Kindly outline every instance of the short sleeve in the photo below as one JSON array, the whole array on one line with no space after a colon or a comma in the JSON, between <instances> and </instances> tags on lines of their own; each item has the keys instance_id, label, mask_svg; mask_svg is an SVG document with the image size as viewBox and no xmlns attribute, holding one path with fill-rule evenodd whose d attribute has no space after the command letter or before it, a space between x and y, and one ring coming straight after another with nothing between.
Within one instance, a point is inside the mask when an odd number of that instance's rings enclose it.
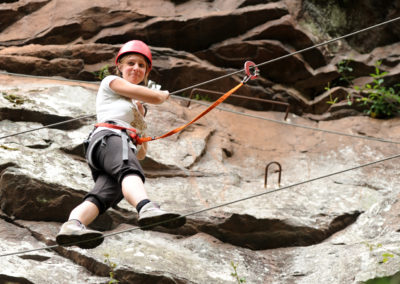
<instances>
[{"instance_id":1,"label":"short sleeve","mask_svg":"<svg viewBox=\"0 0 400 284\"><path fill-rule=\"evenodd\" d=\"M118 78L121 78L115 75L110 75L106 77L102 80L101 84L101 88L103 88L106 92L110 92L113 93L113 91L110 87L110 83L114 80Z\"/></svg>"}]
</instances>

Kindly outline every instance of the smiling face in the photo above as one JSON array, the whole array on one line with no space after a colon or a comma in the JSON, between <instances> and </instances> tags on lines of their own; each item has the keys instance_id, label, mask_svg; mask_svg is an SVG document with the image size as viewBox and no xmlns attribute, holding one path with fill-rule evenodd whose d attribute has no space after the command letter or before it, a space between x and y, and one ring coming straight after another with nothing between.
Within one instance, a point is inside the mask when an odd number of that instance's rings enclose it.
<instances>
[{"instance_id":1,"label":"smiling face","mask_svg":"<svg viewBox=\"0 0 400 284\"><path fill-rule=\"evenodd\" d=\"M123 57L118 64L118 68L122 74L123 78L131 83L136 84L140 83L147 77L149 70L147 63L143 55L137 54L130 54Z\"/></svg>"}]
</instances>

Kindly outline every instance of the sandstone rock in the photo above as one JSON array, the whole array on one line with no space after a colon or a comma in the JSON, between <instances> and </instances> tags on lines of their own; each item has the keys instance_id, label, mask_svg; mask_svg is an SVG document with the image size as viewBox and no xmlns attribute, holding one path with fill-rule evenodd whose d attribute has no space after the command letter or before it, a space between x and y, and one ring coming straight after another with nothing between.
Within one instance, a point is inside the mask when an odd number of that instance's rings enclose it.
<instances>
[{"instance_id":1,"label":"sandstone rock","mask_svg":"<svg viewBox=\"0 0 400 284\"><path fill-rule=\"evenodd\" d=\"M56 279L60 283L105 283L107 280L107 275L103 275L103 277L95 276L89 272L83 267L67 259L52 251L42 250L32 252L22 255L1 257L0 262L1 266L0 281L4 283L48 283ZM11 252L11 250L17 252L17 248L29 250L39 249L43 247L43 243L34 238L28 229L19 227L7 222L0 218L0 253ZM54 268L49 272L49 266Z\"/></svg>"},{"instance_id":2,"label":"sandstone rock","mask_svg":"<svg viewBox=\"0 0 400 284\"><path fill-rule=\"evenodd\" d=\"M234 11L210 13L202 17L167 19L169 18L155 18L146 22L129 24L117 29L115 28L104 29L91 40L98 43L115 43L124 42L132 38L144 39L156 46L161 46L168 47L179 50L183 50L192 52L206 49L212 44L241 34L253 27L263 23L266 21L276 19L288 13L283 3L269 3L271 4L260 5L238 9ZM161 26L163 31L162 35L159 33ZM199 29L203 32L198 33Z\"/></svg>"},{"instance_id":3,"label":"sandstone rock","mask_svg":"<svg viewBox=\"0 0 400 284\"><path fill-rule=\"evenodd\" d=\"M0 17L2 18L2 22L0 24L0 31L1 31L11 25L25 16L26 16L41 8L49 2L49 0L38 0L36 1L2 1L8 4L3 4L0 8ZM16 2L18 3L11 3Z\"/></svg>"},{"instance_id":4,"label":"sandstone rock","mask_svg":"<svg viewBox=\"0 0 400 284\"><path fill-rule=\"evenodd\" d=\"M340 76L335 67L331 65L332 66L328 66L322 67L314 71L312 75L308 78L302 80L298 80L294 85L295 88L299 90L304 94L309 96L312 100L316 95L324 91L326 87L328 87L330 82L336 79Z\"/></svg>"},{"instance_id":5,"label":"sandstone rock","mask_svg":"<svg viewBox=\"0 0 400 284\"><path fill-rule=\"evenodd\" d=\"M349 33L395 18L399 16L398 1L388 5L377 6L371 1L355 1L346 3L331 1L322 2L308 1L302 2L302 16L309 25L313 26L314 30L323 31L327 32L334 37L343 35ZM362 53L367 53L379 46L391 44L399 40L399 29L395 22L388 25L356 35L346 39L346 42L350 44L352 48Z\"/></svg>"},{"instance_id":6,"label":"sandstone rock","mask_svg":"<svg viewBox=\"0 0 400 284\"><path fill-rule=\"evenodd\" d=\"M229 40L213 46L202 55L203 58L206 58L214 64L218 66L227 66L235 68L239 68L245 58L260 64L279 57L284 56L290 53L280 42L276 41L267 40L245 41ZM311 68L303 62L301 58L297 56L293 56L288 58L283 59L278 62L271 63L260 68L260 72L261 76L265 77L275 82L281 83L292 84L296 81L310 77L312 73Z\"/></svg>"},{"instance_id":7,"label":"sandstone rock","mask_svg":"<svg viewBox=\"0 0 400 284\"><path fill-rule=\"evenodd\" d=\"M317 114L322 114L329 110L332 106L344 100L347 102L347 98L351 90L340 87L336 87L326 91L326 92L319 96L314 99L315 100L310 101L310 104L313 108L312 113Z\"/></svg>"},{"instance_id":8,"label":"sandstone rock","mask_svg":"<svg viewBox=\"0 0 400 284\"><path fill-rule=\"evenodd\" d=\"M314 44L312 37L305 32L296 27L291 15L286 15L279 19L268 22L262 25L257 26L240 37L241 40L259 40L261 39L278 40L284 44L288 44L297 50L301 50L313 46ZM326 62L320 50L316 48L302 53L302 56L309 65L315 69L324 66Z\"/></svg>"},{"instance_id":9,"label":"sandstone rock","mask_svg":"<svg viewBox=\"0 0 400 284\"><path fill-rule=\"evenodd\" d=\"M283 265L279 268L271 264L289 261L295 263L305 255L314 254L314 248L320 246L327 250L336 250L335 246L329 246L328 239L353 224L360 226L359 220L371 207L396 194L395 179L382 179L383 176L397 176L397 164L384 165L378 164L371 169L367 168L292 188L291 184L397 153L394 147L381 148L379 142L366 142L358 138L342 137L329 138L330 134L323 134L300 128L287 129L293 123L364 135L398 138L398 120L378 121L362 117L317 123L290 114L286 127L260 119L254 120L256 112L239 108L235 113L217 110L180 135L171 137L168 144L150 144L149 157L153 161L147 169L151 171L154 164L160 172L167 170L187 172L187 176L155 175L147 179L146 184L150 198L159 202L163 208L184 213L199 212L189 216L187 225L175 231L157 228L153 231L136 233L134 251L130 250L132 235L127 238L121 235L106 239L105 245L93 251L83 252L74 248L68 250L57 248L59 253L85 267L96 276L107 276L107 267L103 265L104 253L109 253L113 262L118 261L117 276L121 279L161 279L167 283L172 279L186 283L230 281L229 264L231 259L247 265L249 259L255 259L263 266L251 265L242 273L248 280L272 282L283 277L290 282L291 277L304 277L305 281L316 277L341 282L329 272L323 273L312 265L305 270ZM72 134L72 130L49 129L40 135L32 135L31 139L43 138L42 147L27 147L16 144L35 145L34 141L16 138L2 142L1 155L1 206L7 216L3 218L31 229L38 240L51 244L59 226L48 221L63 222L68 212L91 187L92 182L86 164L79 158L60 152L61 148L74 148L88 131L89 125L75 129L79 134ZM71 94L82 98L83 92L89 101L94 99L94 94L79 87L57 87L41 85L36 81L36 86L19 84L20 94L41 88L40 95L30 95L31 104L41 111L56 114L54 106L64 102L63 115L80 114ZM166 104L149 108L149 132L157 134L188 120L205 107L194 105L187 109L172 101ZM124 201L93 224L95 228L105 231L136 227L117 227L123 223L136 225L136 214L133 208ZM278 192L266 192L272 187L278 189L275 181L276 173L270 175L268 189L263 189L265 163L275 160L282 164L283 174L281 186L289 188ZM196 269L213 273L198 274L175 268L181 263L183 250L193 248L190 255L199 254ZM201 247L216 254L220 253L222 246L227 254L219 259L230 259L226 264L212 269L203 262L210 257L201 253ZM129 261L131 254L154 255L157 260L140 264ZM154 252L151 248L159 247L160 242L173 244L171 250ZM264 113L265 118L282 122L282 113ZM6 100L2 102L7 109L18 108ZM41 220L33 225L17 219ZM177 256L169 257L170 267L163 264L167 259L164 253ZM43 96L50 91L62 92L57 96ZM190 268L194 265L190 257L185 260ZM3 127L13 128L13 124L5 121ZM363 268L355 265L354 271L364 272ZM209 239L214 239L215 246L209 247ZM157 246L149 244L150 235ZM373 222L373 215L364 217ZM228 149L231 155L226 155L223 148ZM237 117L237 113L252 115ZM171 150L171 144L181 146ZM238 251L244 257L237 260ZM262 193L257 199L249 197ZM176 158L170 159L175 150ZM162 271L156 265L164 265ZM269 276L264 269L267 265ZM72 107L64 107L72 102ZM367 256L371 261L375 256ZM89 102L83 105L94 106ZM19 121L18 127L24 128ZM115 251L120 258L114 257Z\"/></svg>"},{"instance_id":10,"label":"sandstone rock","mask_svg":"<svg viewBox=\"0 0 400 284\"><path fill-rule=\"evenodd\" d=\"M0 256L0 282L39 283L53 282L68 283L103 283L109 280L110 266L105 263L106 253L116 266L115 276L120 282L161 283L230 283L235 281L231 261L238 265L238 274L249 283L360 283L369 279L396 274L398 267L398 165L396 158L349 171L345 169L397 155L397 142L388 143L366 140L363 136L379 137L395 141L400 139L400 119L378 120L363 116L357 106L348 106L345 100L346 86L340 80L344 74L339 72L344 59L353 68L354 84L369 82L376 60L382 61L381 70L389 71L384 81L389 86L398 83L399 65L398 43L376 48L369 54L358 54L345 44L348 53L331 57L327 49L313 50L261 68L262 76L239 90L240 94L249 97L281 100L291 104L291 113L285 122L282 108L272 113L272 107L242 100L232 100L211 112L186 130L167 139L151 142L147 158L142 163L147 176L146 187L151 199L161 204L162 208L187 214L188 224L174 231L157 227L150 231L138 230L136 210L125 201L97 219L91 226L108 234L103 245L93 250L55 247L54 251L44 250L12 256ZM258 63L305 48L326 39L326 34L307 32L307 14L315 3L286 1L271 3L256 0L210 1L179 0L118 1L81 1L80 6L61 1L19 1L2 5L0 11L6 12L0 37L1 70L96 81L95 72L113 63L115 53L123 42L136 35L150 44L154 55L154 71L151 78L170 91L181 90L188 97L189 87L240 69L248 58ZM0 140L0 239L0 251L4 253L52 245L59 228L71 210L93 185L84 157L82 142L90 131L94 121L86 117L70 123ZM0 128L3 135L31 129L83 115L94 115L94 97L98 84L59 80L9 76L0 73ZM163 105L151 106L147 117L149 124L148 135L159 135L189 121L204 109L204 105L191 103L174 97ZM237 74L201 87L223 93L238 84L244 74ZM385 28L381 33L357 44L363 49L386 42L389 29ZM266 174L266 164L273 160L282 164L282 181L278 184L278 172L273 168ZM331 96L344 100L331 106L325 103ZM353 18L340 18L334 18L351 27ZM323 132L317 129L356 135L352 137ZM396 15L387 5L385 17ZM362 3L361 8L371 11L371 3ZM330 81L331 91L323 91ZM383 11L378 5L374 11ZM384 255L393 254L384 261Z\"/></svg>"},{"instance_id":11,"label":"sandstone rock","mask_svg":"<svg viewBox=\"0 0 400 284\"><path fill-rule=\"evenodd\" d=\"M67 249L56 249L60 254L85 267L95 275L107 275L110 268L103 262L106 258L116 265L114 269L114 275L119 281L127 283L226 283L234 279L230 274L234 272L231 261L239 265L239 273L248 281L263 282L271 268L268 261L262 253L254 252L224 244L215 239L203 234L184 239L162 233L139 230L135 227L124 225L117 228L114 232L125 230L125 234L107 238L102 246L92 250L84 250L75 248ZM40 234L44 231L50 232L48 224L38 223L20 222L31 230L43 240L49 242L54 236ZM251 265L242 267L241 263L249 252L252 256ZM56 227L51 231L56 232ZM127 236L121 239L123 235Z\"/></svg>"}]
</instances>

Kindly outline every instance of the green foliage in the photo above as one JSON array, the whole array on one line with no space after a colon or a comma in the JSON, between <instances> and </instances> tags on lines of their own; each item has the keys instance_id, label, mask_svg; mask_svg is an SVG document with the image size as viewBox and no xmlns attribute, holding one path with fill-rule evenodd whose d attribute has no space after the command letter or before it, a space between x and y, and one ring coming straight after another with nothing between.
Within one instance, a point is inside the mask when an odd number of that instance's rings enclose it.
<instances>
[{"instance_id":1,"label":"green foliage","mask_svg":"<svg viewBox=\"0 0 400 284\"><path fill-rule=\"evenodd\" d=\"M21 96L14 94L9 94L5 92L2 92L2 96L7 100L12 103L13 103L14 106L18 105L22 105L26 100Z\"/></svg>"},{"instance_id":2,"label":"green foliage","mask_svg":"<svg viewBox=\"0 0 400 284\"><path fill-rule=\"evenodd\" d=\"M349 59L350 60L342 60L338 63L337 68L338 66L338 71L341 75L338 80L344 84L346 86L350 85L352 82L352 81L354 78L355 77L350 74L353 72L353 68L352 68L348 65L353 61Z\"/></svg>"},{"instance_id":3,"label":"green foliage","mask_svg":"<svg viewBox=\"0 0 400 284\"><path fill-rule=\"evenodd\" d=\"M386 252L382 254L382 259L378 262L381 263L385 263L390 260L390 259L395 257L396 256L392 253ZM371 244L367 242L365 242L365 244L371 252L375 249L382 248L383 246L382 244L378 243L377 245Z\"/></svg>"},{"instance_id":4,"label":"green foliage","mask_svg":"<svg viewBox=\"0 0 400 284\"><path fill-rule=\"evenodd\" d=\"M109 266L110 270L109 275L110 279L108 283L108 284L119 283L119 281L118 280L114 278L115 274L116 263L115 263L110 260L110 255L106 253L107 254L104 254L105 259L104 262Z\"/></svg>"},{"instance_id":5,"label":"green foliage","mask_svg":"<svg viewBox=\"0 0 400 284\"><path fill-rule=\"evenodd\" d=\"M380 243L376 245L368 243L369 242L364 242L366 246L367 246L370 251L372 251L376 248L380 248L382 247L382 243L381 245Z\"/></svg>"},{"instance_id":6,"label":"green foliage","mask_svg":"<svg viewBox=\"0 0 400 284\"><path fill-rule=\"evenodd\" d=\"M198 100L206 101L210 102L211 100L211 99L208 95L194 94L194 95L193 99Z\"/></svg>"},{"instance_id":7,"label":"green foliage","mask_svg":"<svg viewBox=\"0 0 400 284\"><path fill-rule=\"evenodd\" d=\"M339 74L340 72L340 77L332 82L328 82L328 84L324 89L327 91L331 90L332 87L341 86L346 86L344 87L351 85L354 78L355 77L351 75L351 72L353 72L353 68L350 67L349 64L352 60L348 59L342 59L337 65L337 69ZM338 102L338 98L333 98L331 94L330 95L330 99L325 103L332 105L336 104Z\"/></svg>"},{"instance_id":8,"label":"green foliage","mask_svg":"<svg viewBox=\"0 0 400 284\"><path fill-rule=\"evenodd\" d=\"M99 71L94 72L94 74L99 80L103 80L106 76L111 75L110 71L109 70L109 65L107 65L103 66Z\"/></svg>"},{"instance_id":9,"label":"green foliage","mask_svg":"<svg viewBox=\"0 0 400 284\"><path fill-rule=\"evenodd\" d=\"M246 281L245 279L240 277L237 272L237 266L232 260L231 263L231 267L232 265L234 272L230 274L236 279L238 284L243 283L247 282Z\"/></svg>"},{"instance_id":10,"label":"green foliage","mask_svg":"<svg viewBox=\"0 0 400 284\"><path fill-rule=\"evenodd\" d=\"M2 144L1 143L0 148L1 148L5 150L14 151L20 150L17 148L9 147L9 146Z\"/></svg>"},{"instance_id":11,"label":"green foliage","mask_svg":"<svg viewBox=\"0 0 400 284\"><path fill-rule=\"evenodd\" d=\"M399 284L400 282L400 274L398 273L394 274L396 275L390 276L382 277L371 279L363 283L366 284Z\"/></svg>"},{"instance_id":12,"label":"green foliage","mask_svg":"<svg viewBox=\"0 0 400 284\"><path fill-rule=\"evenodd\" d=\"M337 97L335 98L332 97L332 94L329 95L330 99L325 103L333 105L336 103L337 103L338 99ZM325 87L325 90L328 91L331 89L330 86L330 82L329 82L327 87Z\"/></svg>"},{"instance_id":13,"label":"green foliage","mask_svg":"<svg viewBox=\"0 0 400 284\"><path fill-rule=\"evenodd\" d=\"M391 276L381 277L371 279L365 282L362 283L367 284L399 284L400 282L400 272L397 273ZM395 257L396 255L399 256L399 254L395 252L395 253L386 252L381 255L382 259L381 258L378 262L379 264L383 264L387 262L391 259ZM376 244L371 244L367 242L364 243L371 252L376 249L379 249L383 247L383 245L379 243L375 245Z\"/></svg>"},{"instance_id":14,"label":"green foliage","mask_svg":"<svg viewBox=\"0 0 400 284\"><path fill-rule=\"evenodd\" d=\"M389 73L387 72L382 72L379 68L382 62L378 61L375 65L375 73L369 75L373 78L373 84L366 84L362 87L356 86L353 88L360 93L360 96L355 99L356 102L360 103L360 105L367 108L365 112L372 117L383 118L392 116L400 112L400 94L396 91L394 87L387 87L383 85L384 81L383 77Z\"/></svg>"},{"instance_id":15,"label":"green foliage","mask_svg":"<svg viewBox=\"0 0 400 284\"><path fill-rule=\"evenodd\" d=\"M390 253L386 253L382 254L382 261L380 262L385 263L390 259L394 257L394 254Z\"/></svg>"},{"instance_id":16,"label":"green foliage","mask_svg":"<svg viewBox=\"0 0 400 284\"><path fill-rule=\"evenodd\" d=\"M379 278L371 279L366 282L363 283L367 284L391 284L392 282L391 283L391 278L389 277L382 277L384 278Z\"/></svg>"}]
</instances>

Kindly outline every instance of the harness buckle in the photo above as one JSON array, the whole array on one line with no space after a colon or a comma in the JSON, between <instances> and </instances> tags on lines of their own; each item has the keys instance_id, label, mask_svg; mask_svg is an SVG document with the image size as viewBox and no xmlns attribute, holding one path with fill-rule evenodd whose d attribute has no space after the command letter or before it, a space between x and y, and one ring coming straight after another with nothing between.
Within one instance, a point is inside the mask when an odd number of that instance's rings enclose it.
<instances>
[{"instance_id":1,"label":"harness buckle","mask_svg":"<svg viewBox=\"0 0 400 284\"><path fill-rule=\"evenodd\" d=\"M256 79L259 74L259 70L254 62L250 61L246 61L244 65L244 70L245 68L246 75L243 80L243 81L241 82L246 83L250 80Z\"/></svg>"},{"instance_id":2,"label":"harness buckle","mask_svg":"<svg viewBox=\"0 0 400 284\"><path fill-rule=\"evenodd\" d=\"M138 144L138 138L137 140L138 136L138 134L137 133L133 131L129 131L129 133L128 134L135 146L136 145Z\"/></svg>"}]
</instances>

